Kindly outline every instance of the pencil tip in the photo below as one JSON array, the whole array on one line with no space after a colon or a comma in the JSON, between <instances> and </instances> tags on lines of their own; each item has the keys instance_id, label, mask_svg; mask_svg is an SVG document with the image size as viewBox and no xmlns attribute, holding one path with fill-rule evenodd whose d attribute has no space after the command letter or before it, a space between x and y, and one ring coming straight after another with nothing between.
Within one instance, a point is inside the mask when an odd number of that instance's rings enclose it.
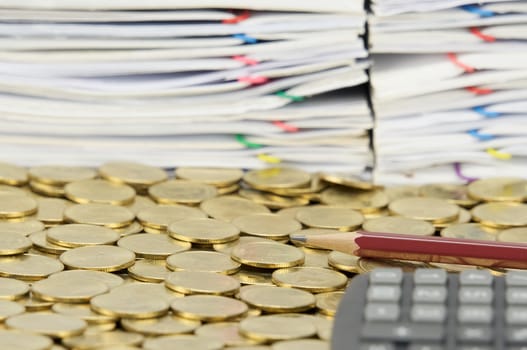
<instances>
[{"instance_id":1,"label":"pencil tip","mask_svg":"<svg viewBox=\"0 0 527 350\"><path fill-rule=\"evenodd\" d=\"M305 242L307 241L306 236L302 235L291 235L290 238L290 240L295 241L301 242Z\"/></svg>"}]
</instances>

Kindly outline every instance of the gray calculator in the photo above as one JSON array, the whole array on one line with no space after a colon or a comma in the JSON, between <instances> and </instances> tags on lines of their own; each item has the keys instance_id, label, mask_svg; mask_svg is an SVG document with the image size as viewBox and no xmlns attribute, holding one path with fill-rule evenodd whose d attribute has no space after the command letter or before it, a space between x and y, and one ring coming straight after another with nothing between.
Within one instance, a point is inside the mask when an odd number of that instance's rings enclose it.
<instances>
[{"instance_id":1,"label":"gray calculator","mask_svg":"<svg viewBox=\"0 0 527 350\"><path fill-rule=\"evenodd\" d=\"M332 350L527 350L527 271L512 271L503 276L494 276L487 270L467 270L460 273L449 273L441 269L418 269L413 272L405 272L396 268L382 268L354 278L342 299L336 316L332 340Z\"/></svg>"}]
</instances>

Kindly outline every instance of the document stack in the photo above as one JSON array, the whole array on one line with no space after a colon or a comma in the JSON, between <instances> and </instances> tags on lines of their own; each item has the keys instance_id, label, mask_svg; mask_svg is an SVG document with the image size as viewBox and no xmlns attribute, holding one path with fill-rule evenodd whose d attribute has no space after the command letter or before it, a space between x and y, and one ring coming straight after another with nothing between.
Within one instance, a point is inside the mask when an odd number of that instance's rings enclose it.
<instances>
[{"instance_id":1,"label":"document stack","mask_svg":"<svg viewBox=\"0 0 527 350\"><path fill-rule=\"evenodd\" d=\"M243 1L239 0L118 0L78 0L74 1L6 0L0 3L0 140L3 160L32 166L48 163L95 165L115 159L136 161L164 167L187 166L227 166L247 168L265 167L270 163L295 166L312 171L322 170L361 175L373 164L367 134L373 123L366 97L368 55L363 38L366 17L363 0L328 0L321 2L294 0Z\"/></svg>"},{"instance_id":2,"label":"document stack","mask_svg":"<svg viewBox=\"0 0 527 350\"><path fill-rule=\"evenodd\" d=\"M376 117L376 128L374 134L374 146L377 158L376 163L375 181L384 184L440 182L466 182L480 177L503 176L521 176L527 172L527 19L527 1L489 1L475 5L463 0L437 0L427 1L375 0L371 7L373 13L370 19L369 43L373 62L371 73L372 102Z\"/></svg>"}]
</instances>

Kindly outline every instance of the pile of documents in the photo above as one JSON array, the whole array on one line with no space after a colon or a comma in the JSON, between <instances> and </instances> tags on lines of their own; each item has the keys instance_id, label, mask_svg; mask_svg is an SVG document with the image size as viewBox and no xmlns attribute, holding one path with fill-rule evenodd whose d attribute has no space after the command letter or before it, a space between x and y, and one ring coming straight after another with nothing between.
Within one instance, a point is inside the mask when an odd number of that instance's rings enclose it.
<instances>
[{"instance_id":1,"label":"pile of documents","mask_svg":"<svg viewBox=\"0 0 527 350\"><path fill-rule=\"evenodd\" d=\"M527 1L489 1L475 5L463 0L434 0L428 1L374 0L371 6L373 13L369 21L369 44L373 62L371 73L372 104L376 117L376 127L374 133L374 146L376 153L375 181L384 184L427 182L458 182L469 181L479 177L524 175L527 170L527 19Z\"/></svg>"},{"instance_id":2,"label":"pile of documents","mask_svg":"<svg viewBox=\"0 0 527 350\"><path fill-rule=\"evenodd\" d=\"M247 1L235 0L119 0L78 0L74 1L6 0L0 3L0 143L3 161L12 161L24 165L51 163L93 165L116 159L137 161L164 167L187 166L227 166L247 168L265 167L270 163L295 166L313 171L321 170L363 175L373 162L367 134L373 123L366 96L368 57L363 38L366 17L363 0L327 0L323 2L292 0Z\"/></svg>"}]
</instances>

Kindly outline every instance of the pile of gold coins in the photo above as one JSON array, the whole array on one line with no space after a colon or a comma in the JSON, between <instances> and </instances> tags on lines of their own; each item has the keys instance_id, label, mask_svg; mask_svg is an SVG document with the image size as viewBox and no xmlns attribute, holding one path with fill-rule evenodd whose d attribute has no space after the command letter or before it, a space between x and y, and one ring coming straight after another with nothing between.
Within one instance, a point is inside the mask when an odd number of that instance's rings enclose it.
<instances>
[{"instance_id":1,"label":"pile of gold coins","mask_svg":"<svg viewBox=\"0 0 527 350\"><path fill-rule=\"evenodd\" d=\"M21 350L68 349L138 349L161 350L169 349L308 350L329 349L333 319L344 289L354 275L382 266L400 266L408 270L430 265L416 262L361 259L348 254L289 244L290 234L325 234L363 229L369 231L521 242L527 241L527 181L519 178L496 178L479 180L467 185L434 184L417 187L378 188L369 183L337 174L312 174L296 169L279 167L245 172L235 169L180 168L171 173L147 165L125 162L112 162L95 169L59 166L40 166L28 169L0 162L0 348ZM434 264L454 272L476 267Z\"/></svg>"}]
</instances>

